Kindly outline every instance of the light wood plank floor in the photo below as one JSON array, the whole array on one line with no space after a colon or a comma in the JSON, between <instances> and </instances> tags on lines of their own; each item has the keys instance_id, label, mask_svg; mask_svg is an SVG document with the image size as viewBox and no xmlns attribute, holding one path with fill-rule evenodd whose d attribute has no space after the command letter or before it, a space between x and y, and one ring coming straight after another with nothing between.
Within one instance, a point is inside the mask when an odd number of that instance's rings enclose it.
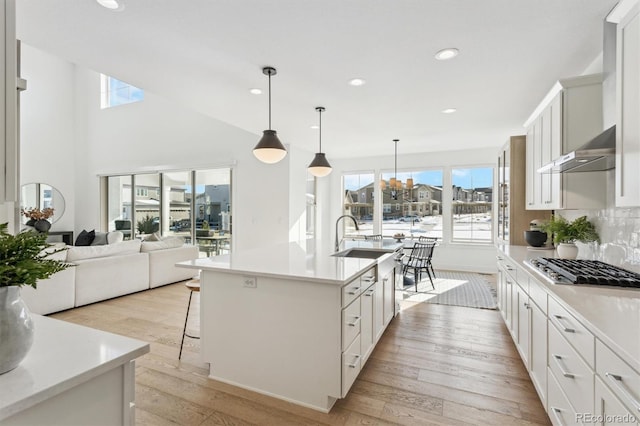
<instances>
[{"instance_id":1,"label":"light wood plank floor","mask_svg":"<svg viewBox=\"0 0 640 426\"><path fill-rule=\"evenodd\" d=\"M393 424L416 425L495 425L550 424L536 393L498 312L494 311L423 303L405 306L390 325L346 398L338 401L330 413L326 414L207 379L207 364L201 363L198 356L199 341L186 338L182 361L177 359L189 291L179 283L55 314L51 317L151 342L151 352L138 360L136 370L136 419L138 425L305 425L318 424L341 425L380 425ZM198 333L198 294L194 293L188 332Z\"/></svg>"}]
</instances>

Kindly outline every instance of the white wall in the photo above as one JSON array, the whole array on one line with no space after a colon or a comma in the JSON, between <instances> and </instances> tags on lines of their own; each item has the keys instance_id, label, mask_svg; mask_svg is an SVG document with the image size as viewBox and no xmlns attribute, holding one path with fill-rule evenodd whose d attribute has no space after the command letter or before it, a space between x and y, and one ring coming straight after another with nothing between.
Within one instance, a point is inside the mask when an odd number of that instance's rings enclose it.
<instances>
[{"instance_id":1,"label":"white wall","mask_svg":"<svg viewBox=\"0 0 640 426\"><path fill-rule=\"evenodd\" d=\"M48 184L58 189L64 198L66 207L64 213L51 229L65 231L74 229L75 177L74 171L75 161L75 98L74 66L68 62L22 43L22 75L27 81L27 90L21 93L21 151L20 164L21 174L20 179L22 184L41 182Z\"/></svg>"},{"instance_id":2,"label":"white wall","mask_svg":"<svg viewBox=\"0 0 640 426\"><path fill-rule=\"evenodd\" d=\"M341 178L344 173L361 172L374 172L377 180L380 173L393 171L394 165L394 158L392 154L387 156L337 160L331 162L334 169L327 182L319 190L319 200L322 218L329 218L323 221L322 237L332 242L335 237L335 221L342 213L342 183ZM439 168L443 170L443 199L452 199L451 182L451 168L481 165L497 167L498 148L494 149L486 148L473 150L438 152L406 155L398 154L398 172L414 170ZM443 240L434 253L433 265L437 269L461 270L483 272L496 272L495 254L496 250L493 244L485 245L476 245L450 242L450 233L444 233ZM446 202L443 206L443 217L450 217L451 211ZM322 199L328 199L329 203L322 203ZM390 151L393 152L393 146L390 142ZM401 141L398 149L401 150Z\"/></svg>"},{"instance_id":3,"label":"white wall","mask_svg":"<svg viewBox=\"0 0 640 426\"><path fill-rule=\"evenodd\" d=\"M234 243L236 248L262 246L275 241L287 241L289 237L289 156L276 165L266 165L253 158L252 149L260 137L188 109L147 92L143 102L100 110L99 74L26 46L23 73L29 80L29 98L23 102L23 157L22 182L43 181L57 187L65 197L67 209L60 224L56 223L52 229L73 229L77 234L80 230L99 228L100 219L99 174L130 173L171 169L205 168L233 166ZM299 197L304 201L304 192Z\"/></svg>"}]
</instances>

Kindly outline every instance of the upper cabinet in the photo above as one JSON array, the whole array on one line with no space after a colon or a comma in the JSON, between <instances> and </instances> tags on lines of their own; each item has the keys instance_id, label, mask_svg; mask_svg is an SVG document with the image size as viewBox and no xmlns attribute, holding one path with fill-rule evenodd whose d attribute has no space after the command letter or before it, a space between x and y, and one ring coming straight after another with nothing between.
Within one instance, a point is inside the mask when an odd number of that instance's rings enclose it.
<instances>
[{"instance_id":1,"label":"upper cabinet","mask_svg":"<svg viewBox=\"0 0 640 426\"><path fill-rule=\"evenodd\" d=\"M621 3L609 16L617 23L616 81L617 105L616 150L615 193L615 205L621 207L640 206L640 18L638 2L632 2L627 1Z\"/></svg>"},{"instance_id":2,"label":"upper cabinet","mask_svg":"<svg viewBox=\"0 0 640 426\"><path fill-rule=\"evenodd\" d=\"M604 208L606 201L606 176L601 172L586 172L567 174L544 172L539 169L562 155L579 147L603 131L602 108L602 74L596 74L560 80L553 87L525 124L527 129L526 152L526 208L531 210Z\"/></svg>"}]
</instances>

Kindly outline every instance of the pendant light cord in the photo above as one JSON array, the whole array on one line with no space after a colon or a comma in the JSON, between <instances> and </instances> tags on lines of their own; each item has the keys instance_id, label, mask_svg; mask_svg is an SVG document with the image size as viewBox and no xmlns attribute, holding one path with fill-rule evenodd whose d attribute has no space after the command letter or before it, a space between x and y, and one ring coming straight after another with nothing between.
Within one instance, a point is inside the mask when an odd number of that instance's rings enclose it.
<instances>
[{"instance_id":1,"label":"pendant light cord","mask_svg":"<svg viewBox=\"0 0 640 426\"><path fill-rule=\"evenodd\" d=\"M394 157L394 178L397 182L397 146L398 140L394 140L395 144Z\"/></svg>"},{"instance_id":2,"label":"pendant light cord","mask_svg":"<svg viewBox=\"0 0 640 426\"><path fill-rule=\"evenodd\" d=\"M268 82L269 94L268 98L269 104L269 130L271 130L271 72L269 72L268 77Z\"/></svg>"},{"instance_id":3,"label":"pendant light cord","mask_svg":"<svg viewBox=\"0 0 640 426\"><path fill-rule=\"evenodd\" d=\"M322 116L322 111L323 110L319 109L319 153L322 153L322 145L321 147L322 141L322 121L321 114Z\"/></svg>"}]
</instances>

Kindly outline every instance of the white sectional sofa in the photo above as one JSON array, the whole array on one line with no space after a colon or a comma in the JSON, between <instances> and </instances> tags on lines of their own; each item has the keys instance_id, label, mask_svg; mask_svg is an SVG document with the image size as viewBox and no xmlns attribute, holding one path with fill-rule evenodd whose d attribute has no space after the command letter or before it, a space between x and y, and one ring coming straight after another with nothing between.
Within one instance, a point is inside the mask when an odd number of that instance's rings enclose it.
<instances>
[{"instance_id":1,"label":"white sectional sofa","mask_svg":"<svg viewBox=\"0 0 640 426\"><path fill-rule=\"evenodd\" d=\"M60 311L188 279L194 275L193 270L175 267L176 262L198 258L198 250L196 246L184 244L181 239L168 238L160 241L151 241L129 240L106 245L70 247L65 251L52 255L75 265L54 275L48 279L39 281L36 289L29 287L22 287L21 291L22 297L32 312L42 315Z\"/></svg>"}]
</instances>

